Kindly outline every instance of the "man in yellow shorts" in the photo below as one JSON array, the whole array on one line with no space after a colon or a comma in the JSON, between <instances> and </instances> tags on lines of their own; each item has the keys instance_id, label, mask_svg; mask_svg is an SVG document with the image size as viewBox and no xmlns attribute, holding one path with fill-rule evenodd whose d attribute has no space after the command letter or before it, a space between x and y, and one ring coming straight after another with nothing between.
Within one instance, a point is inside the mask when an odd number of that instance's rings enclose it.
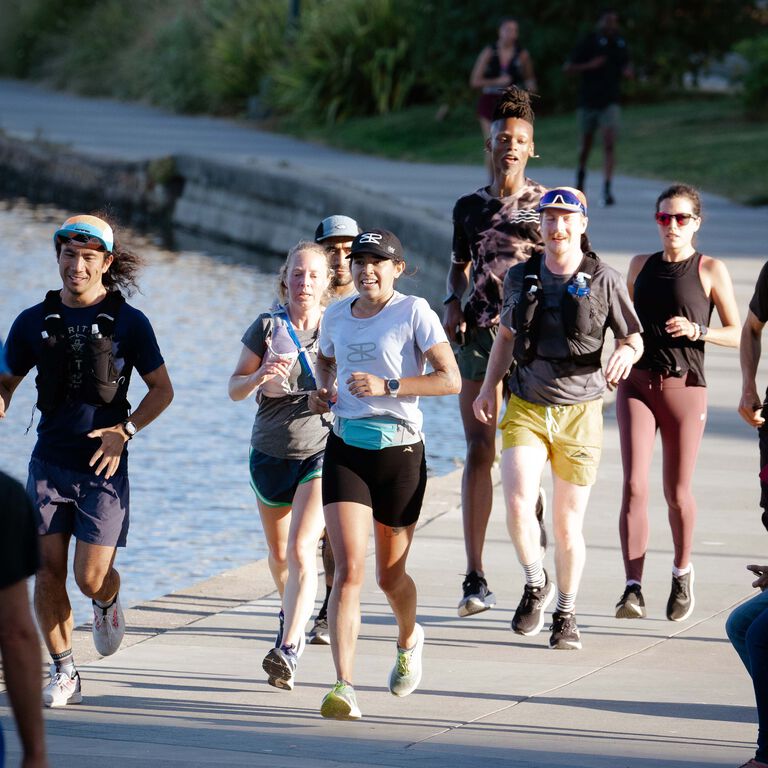
<instances>
[{"instance_id":1,"label":"man in yellow shorts","mask_svg":"<svg viewBox=\"0 0 768 768\"><path fill-rule=\"evenodd\" d=\"M504 284L504 305L483 383L472 408L478 421L492 425L497 413L497 387L513 359L518 363L509 381L511 396L501 424L503 453L501 463L508 527L526 578L523 595L512 621L512 630L528 637L542 631L545 610L555 595L555 587L543 567L535 509L542 472L549 459L553 477L552 511L555 536L557 600L549 646L558 649L581 649L581 641L575 615L575 600L585 560L583 519L600 460L602 437L602 393L627 376L642 352L641 328L620 273L601 262L593 252L581 250L588 223L586 196L576 188L560 187L545 192L538 206L544 249L508 271ZM607 327L612 331L616 346L602 370L601 355Z\"/></svg>"}]
</instances>

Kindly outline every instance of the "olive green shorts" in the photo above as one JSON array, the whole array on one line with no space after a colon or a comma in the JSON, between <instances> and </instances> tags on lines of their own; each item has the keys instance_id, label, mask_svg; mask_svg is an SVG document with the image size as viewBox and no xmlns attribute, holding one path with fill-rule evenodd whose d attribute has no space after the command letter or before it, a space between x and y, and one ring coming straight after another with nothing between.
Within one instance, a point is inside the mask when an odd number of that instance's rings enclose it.
<instances>
[{"instance_id":1,"label":"olive green shorts","mask_svg":"<svg viewBox=\"0 0 768 768\"><path fill-rule=\"evenodd\" d=\"M471 381L483 381L486 371L491 348L498 331L498 326L486 328L468 325L466 333L465 343L460 347L456 353L457 364L462 378Z\"/></svg>"},{"instance_id":2,"label":"olive green shorts","mask_svg":"<svg viewBox=\"0 0 768 768\"><path fill-rule=\"evenodd\" d=\"M603 427L602 398L583 403L558 406L547 406L526 401L511 394L500 426L502 437L502 450L519 446L545 446L554 473L562 479L575 485L590 486L595 483L601 455Z\"/></svg>"}]
</instances>

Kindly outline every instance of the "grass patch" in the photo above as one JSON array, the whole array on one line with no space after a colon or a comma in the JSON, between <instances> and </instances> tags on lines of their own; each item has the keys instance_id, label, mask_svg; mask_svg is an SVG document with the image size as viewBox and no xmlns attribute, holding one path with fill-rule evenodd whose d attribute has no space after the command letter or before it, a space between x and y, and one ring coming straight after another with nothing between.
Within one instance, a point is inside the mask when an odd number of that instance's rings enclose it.
<instances>
[{"instance_id":1,"label":"grass patch","mask_svg":"<svg viewBox=\"0 0 768 768\"><path fill-rule=\"evenodd\" d=\"M768 205L768 123L749 121L744 117L740 103L733 97L682 99L660 104L627 106L623 110L621 134L617 154L617 173L643 177L683 181L742 203L754 205ZM481 138L472 108L468 106L452 110L441 120L437 106L419 106L384 116L352 119L335 126L299 125L292 121L281 124L280 129L299 137L352 151L404 160L435 163L482 164ZM543 165L574 168L578 141L575 114L540 117L536 123L536 147ZM590 165L595 171L601 168L602 154L598 146L593 152Z\"/></svg>"}]
</instances>

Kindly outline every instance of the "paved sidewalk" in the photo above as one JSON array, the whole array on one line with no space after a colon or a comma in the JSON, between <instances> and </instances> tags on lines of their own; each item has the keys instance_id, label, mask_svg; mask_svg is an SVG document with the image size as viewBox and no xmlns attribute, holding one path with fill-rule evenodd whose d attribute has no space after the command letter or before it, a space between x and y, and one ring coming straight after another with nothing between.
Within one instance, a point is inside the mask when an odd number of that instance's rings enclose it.
<instances>
[{"instance_id":1,"label":"paved sidewalk","mask_svg":"<svg viewBox=\"0 0 768 768\"><path fill-rule=\"evenodd\" d=\"M548 651L547 634L523 639L508 628L524 582L504 525L503 502L498 485L487 547L487 574L500 603L493 611L463 620L456 615L464 562L459 503L459 473L431 481L423 519L409 562L419 589L419 618L426 630L425 673L420 689L405 700L389 696L385 685L394 657L395 634L390 613L369 569L355 681L364 718L358 723L327 722L318 717L319 702L334 680L329 648L308 646L300 664L297 688L291 694L267 687L260 665L276 629L277 602L263 561L129 612L130 630L123 648L111 658L89 657L87 632L77 634L85 694L83 705L45 713L53 766L302 766L567 766L575 768L738 766L751 756L757 727L751 685L724 635L724 620L731 607L750 593L746 562L765 562L768 551L757 508L757 447L754 435L735 415L740 385L737 351L707 347L710 411L694 487L700 506L694 549L697 607L690 621L675 625L663 619L671 568L671 541L660 489L659 450L653 465L651 539L644 586L650 617L640 621L616 621L612 609L623 588L617 521L621 477L615 421L608 408L603 463L587 517L588 562L577 608L585 649L571 653ZM15 135L36 136L106 154L139 157L182 151L241 162L286 164L364 188L381 187L393 199L447 221L454 198L482 183L482 168L412 165L347 155L254 131L229 121L168 115L150 108L73 97L0 80L0 128ZM727 260L743 315L765 253L766 215L706 195L701 248ZM590 231L599 254L623 270L631 253L657 248L651 208L663 184L622 177L617 180L617 208L592 208ZM547 183L570 182L571 172L531 167L531 175ZM16 737L8 733L9 765L17 759ZM3 698L0 716L9 723L7 704Z\"/></svg>"}]
</instances>

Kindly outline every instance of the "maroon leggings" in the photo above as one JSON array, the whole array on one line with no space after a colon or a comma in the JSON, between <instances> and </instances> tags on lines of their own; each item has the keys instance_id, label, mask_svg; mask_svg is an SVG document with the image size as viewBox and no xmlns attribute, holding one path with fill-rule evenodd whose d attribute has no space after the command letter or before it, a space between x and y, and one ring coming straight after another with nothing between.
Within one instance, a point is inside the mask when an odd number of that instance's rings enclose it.
<instances>
[{"instance_id":1,"label":"maroon leggings","mask_svg":"<svg viewBox=\"0 0 768 768\"><path fill-rule=\"evenodd\" d=\"M674 546L674 563L678 568L690 558L697 509L691 486L698 451L704 431L707 405L707 387L687 385L685 378L664 377L660 374L634 368L627 380L621 382L617 391L616 411L619 428L623 469L623 491L620 518L620 536L627 580L641 581L649 536L648 513L648 479L656 430L660 431L663 451L663 485Z\"/></svg>"}]
</instances>

